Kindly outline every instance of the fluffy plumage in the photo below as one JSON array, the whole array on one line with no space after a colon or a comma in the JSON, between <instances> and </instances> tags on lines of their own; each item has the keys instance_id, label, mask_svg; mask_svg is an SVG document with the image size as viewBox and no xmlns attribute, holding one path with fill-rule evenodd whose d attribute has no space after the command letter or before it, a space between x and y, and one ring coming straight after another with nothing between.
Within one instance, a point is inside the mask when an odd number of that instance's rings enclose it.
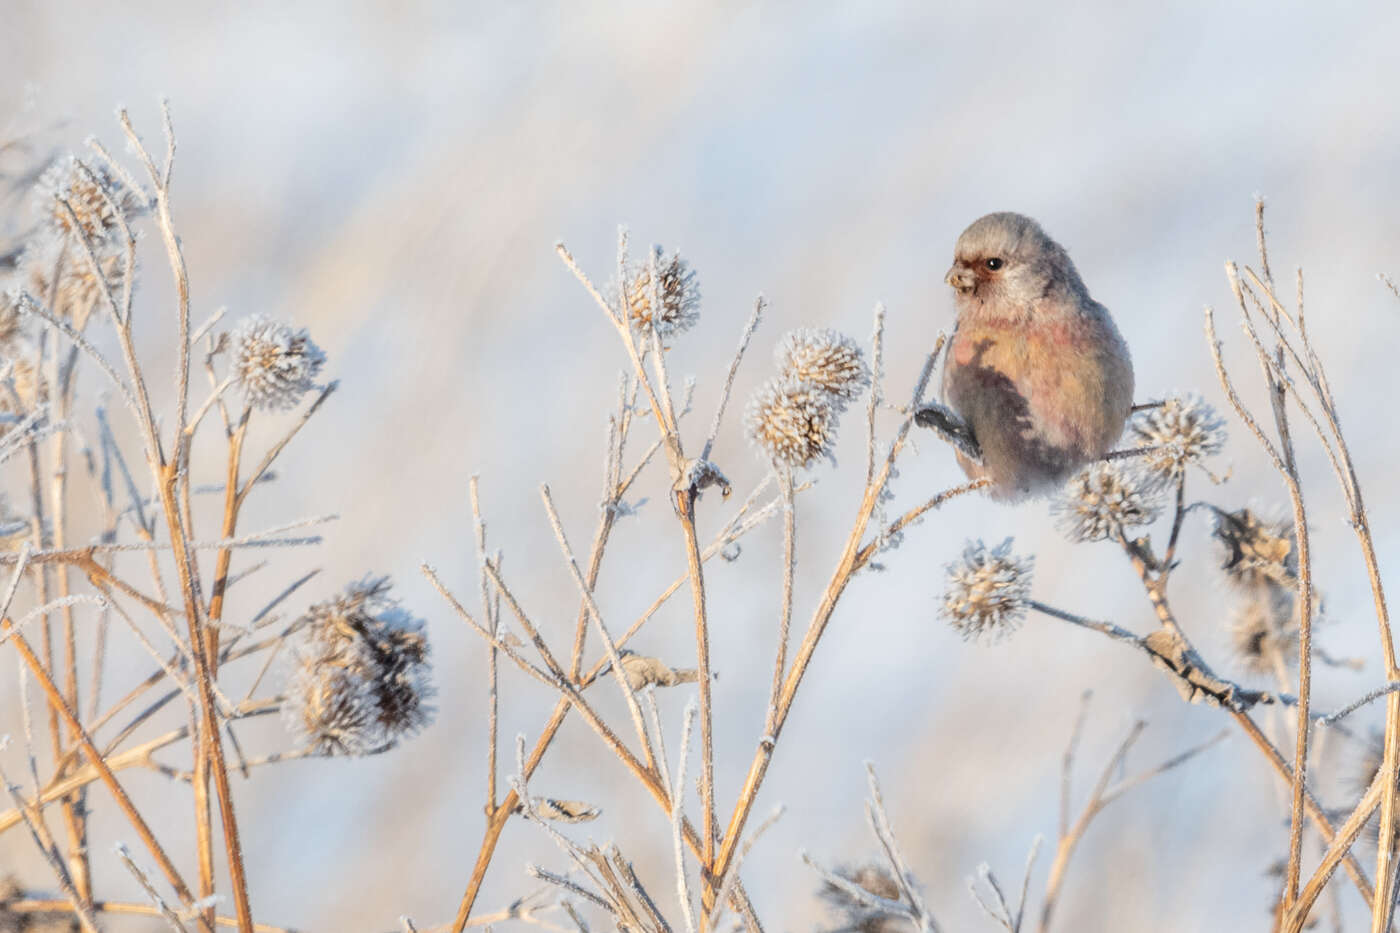
<instances>
[{"instance_id":1,"label":"fluffy plumage","mask_svg":"<svg viewBox=\"0 0 1400 933\"><path fill-rule=\"evenodd\" d=\"M1104 456L1120 436L1133 402L1133 372L1128 349L1105 307L1093 300L1065 250L1047 235L1033 219L1014 213L994 213L977 220L960 235L946 280L954 289L958 322L946 356L943 386L945 401L966 424L982 454L980 463L960 454L958 459L970 478L990 477L992 497L1009 501L1053 490L1079 468Z\"/></svg>"}]
</instances>

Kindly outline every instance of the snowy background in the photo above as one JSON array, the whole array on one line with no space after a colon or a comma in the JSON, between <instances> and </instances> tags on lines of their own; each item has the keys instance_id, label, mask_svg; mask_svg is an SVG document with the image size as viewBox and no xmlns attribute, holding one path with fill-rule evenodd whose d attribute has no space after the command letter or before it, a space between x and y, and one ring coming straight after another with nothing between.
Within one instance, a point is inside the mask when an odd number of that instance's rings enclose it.
<instances>
[{"instance_id":1,"label":"snowy background","mask_svg":"<svg viewBox=\"0 0 1400 933\"><path fill-rule=\"evenodd\" d=\"M7 3L0 46L0 117L73 148L92 133L121 148L112 108L125 104L147 139L159 138L159 98L170 97L180 142L174 208L190 267L196 315L265 312L309 327L343 386L290 452L279 483L251 506L247 528L329 511L343 514L322 548L291 563L324 567L307 601L367 571L393 573L409 608L430 620L441 713L425 735L378 759L292 762L235 785L258 919L315 930L389 930L403 913L425 925L450 920L479 846L484 780L484 652L417 573L426 559L464 596L475 592L466 480L479 472L491 534L517 587L554 632L571 629L576 603L539 503L537 483L550 482L577 549L592 535L605 421L622 358L615 336L551 249L561 238L599 279L608 279L619 222L638 242L680 247L702 277L703 320L670 357L672 372L700 376L695 433L705 428L732 345L758 292L773 303L737 388L740 402L768 372L771 345L793 325L833 326L864 339L876 301L888 305L890 394L901 399L953 307L942 277L961 228L991 209L1028 212L1068 247L1095 296L1113 310L1135 356L1140 399L1191 388L1223 407L1200 327L1204 305L1221 307L1242 379L1257 373L1234 328L1223 260L1253 261L1253 195L1267 196L1276 273L1306 266L1310 315L1366 485L1383 568L1400 559L1392 404L1400 310L1374 273L1400 273L1400 5L1190 2L1148 14L1128 4L513 4L244 3L239 5ZM971 538L1017 537L1018 550L1037 554L1036 598L1147 632L1153 616L1125 560L1110 545L1064 545L1042 503L1008 507L969 499L916 528L883 575L862 575L846 598L799 699L756 812L787 804L744 874L770 930L814 930L821 914L799 848L831 864L868 856L862 761L876 762L908 857L945 929L990 929L963 884L982 860L1012 879L1036 833L1055 836L1059 759L1084 687L1096 690L1083 748L1080 793L1135 717L1152 721L1130 763L1150 766L1225 726L1219 712L1183 705L1169 685L1129 649L1040 617L997 646L965 644L935 617L941 567ZM1099 819L1071 868L1056 925L1062 930L1262 929L1276 884L1265 871L1286 849L1277 786L1241 735L1116 804ZM760 731L779 592L780 528L751 537L739 562L714 567L720 810L732 804ZM579 834L615 840L656 879L668 878L668 826L586 728L571 720L535 782L536 792L599 803L605 816ZM1320 454L1308 447L1303 472L1327 492L1312 498L1331 652L1375 657L1369 595ZM599 591L621 620L685 566L656 472L643 515L620 524ZM837 459L802 507L798 624L812 608L855 509L863 432L848 418ZM1172 598L1205 655L1231 674L1224 623L1229 605L1202 522L1190 524ZM479 904L491 910L530 888L527 860L559 867L559 852L533 827L511 823ZM1285 493L1233 418L1226 487L1207 491L1221 504L1281 509ZM187 798L155 774L127 773L177 853L191 852ZM910 504L960 477L947 449L926 439L895 487ZM503 733L535 735L553 701L536 685L508 678ZM124 831L98 790L98 890L140 896L107 852ZM640 647L679 662L691 641L684 598L652 623ZM731 418L715 456L745 493L764 469ZM1380 680L1375 660L1363 674L1321 670L1316 702L1335 707ZM141 298L154 335L168 333L168 275L152 253ZM28 837L0 835L0 866L48 885ZM0 732L14 731L12 673L0 682ZM268 750L285 741L274 724L252 734ZM666 698L673 745L683 697ZM1031 887L1043 889L1047 849ZM250 589L233 611L260 604Z\"/></svg>"}]
</instances>

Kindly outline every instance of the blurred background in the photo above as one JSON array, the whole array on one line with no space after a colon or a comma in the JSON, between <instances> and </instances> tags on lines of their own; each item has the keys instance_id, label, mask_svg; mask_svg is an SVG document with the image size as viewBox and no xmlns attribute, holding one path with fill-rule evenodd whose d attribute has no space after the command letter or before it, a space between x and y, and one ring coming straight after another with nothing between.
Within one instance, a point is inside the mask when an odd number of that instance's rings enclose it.
<instances>
[{"instance_id":1,"label":"blurred background","mask_svg":"<svg viewBox=\"0 0 1400 933\"><path fill-rule=\"evenodd\" d=\"M540 505L538 483L550 482L576 549L584 549L595 524L606 415L624 359L613 331L552 251L561 238L599 282L610 280L619 223L636 243L679 247L701 276L702 319L668 357L672 373L699 377L692 438L705 431L737 336L757 294L771 301L714 456L745 495L766 469L739 430L743 399L769 374L772 345L792 326L831 326L865 339L877 300L888 305L888 394L901 403L953 304L942 281L957 233L983 212L1012 209L1035 216L1069 250L1095 296L1113 310L1134 354L1140 400L1189 389L1226 409L1201 330L1203 306L1219 306L1228 358L1252 388L1258 373L1237 329L1223 261L1254 262L1253 197L1266 196L1276 275L1306 266L1311 326L1343 407L1391 589L1400 541L1392 404L1400 308L1375 273L1400 273L1400 5L1181 2L1167 9L1118 4L501 4L412 2L363 6L311 1L236 5L7 3L0 47L0 120L61 152L93 134L122 151L113 107L124 104L147 140L159 141L159 99L170 97L179 143L173 209L188 259L197 321L226 304L232 320L259 311L309 327L342 387L288 453L277 482L250 505L248 529L330 511L342 515L321 546L235 598L232 612L252 612L304 566L322 568L298 607L367 572L392 573L407 607L430 622L439 708L436 725L399 749L373 759L296 761L235 782L257 918L312 930L389 930L403 913L425 926L451 920L480 843L484 789L484 650L417 572L429 560L465 599L476 592L467 478L479 473L490 537L527 606L558 636L571 629L577 602ZM1066 545L1043 502L1008 507L968 498L933 515L848 592L805 683L756 812L788 808L752 853L743 875L769 930L819 929L818 880L796 855L849 864L875 854L863 814L865 760L877 764L905 852L945 930L990 929L964 883L984 860L1013 888L1033 837L1049 837L1030 887L1037 905L1056 831L1060 760L1084 689L1093 688L1075 807L1133 720L1151 721L1128 770L1150 766L1226 727L1220 712L1187 705L1130 649L1042 617L995 646L964 643L937 616L942 567L977 537L1036 554L1036 599L1146 633L1155 621L1129 565L1111 544ZM1118 802L1098 819L1071 867L1056 924L1062 930L1260 930L1278 883L1266 873L1287 848L1279 785L1240 734ZM737 562L712 566L718 793L727 814L761 733L780 587L781 527L756 531ZM1369 592L1321 452L1304 442L1329 653L1371 659L1362 673L1319 670L1315 702L1334 708L1381 681ZM571 719L532 786L537 793L597 803L604 816L575 835L618 842L670 898L668 823L585 727ZM643 514L620 523L600 583L601 604L619 627L685 568L659 468L645 477ZM799 508L798 626L809 616L857 509L864 440L856 414ZM1236 676L1227 628L1231 603L1204 520L1191 519L1172 595L1186 629L1220 672ZM1287 495L1233 415L1220 488L1194 473L1196 494L1282 516ZM526 863L562 868L562 856L536 827L509 826L478 905L488 911L533 888ZM127 780L182 858L192 851L185 788L141 771ZM146 254L137 314L148 318L152 366L170 354L170 277L157 251ZM894 486L905 506L961 479L948 448L924 437ZM97 890L138 900L141 894L108 852L127 830L95 790ZM502 734L534 738L554 701L537 684L506 674ZM682 665L693 649L685 593L648 627L637 647ZM0 835L0 868L53 888L27 836ZM1349 804L1357 749L1334 743L1329 804ZM0 680L0 733L17 731L12 668ZM246 741L268 752L288 743L277 724L260 725ZM663 697L673 751L687 687ZM702 535L734 507L702 499ZM1359 898L1339 880L1346 914L1360 924ZM144 676L150 663L133 654L127 677Z\"/></svg>"}]
</instances>

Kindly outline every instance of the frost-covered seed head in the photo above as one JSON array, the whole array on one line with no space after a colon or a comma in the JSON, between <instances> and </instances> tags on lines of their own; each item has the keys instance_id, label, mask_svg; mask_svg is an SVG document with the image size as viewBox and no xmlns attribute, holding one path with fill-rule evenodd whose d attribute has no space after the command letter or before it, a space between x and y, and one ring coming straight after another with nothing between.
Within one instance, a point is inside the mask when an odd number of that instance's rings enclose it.
<instances>
[{"instance_id":1,"label":"frost-covered seed head","mask_svg":"<svg viewBox=\"0 0 1400 933\"><path fill-rule=\"evenodd\" d=\"M1291 588L1296 581L1297 557L1293 544L1292 526L1289 521L1265 522L1246 507L1233 513L1217 512L1213 535L1222 544L1223 554L1222 568L1230 581L1249 590L1269 583Z\"/></svg>"},{"instance_id":2,"label":"frost-covered seed head","mask_svg":"<svg viewBox=\"0 0 1400 933\"><path fill-rule=\"evenodd\" d=\"M830 933L894 933L908 929L908 921L898 914L890 913L867 905L840 887L828 881L823 883L818 895L827 903L832 919L841 923ZM902 902L902 896L898 883L889 869L876 863L867 863L861 865L836 869L834 873L871 894L889 901Z\"/></svg>"},{"instance_id":3,"label":"frost-covered seed head","mask_svg":"<svg viewBox=\"0 0 1400 933\"><path fill-rule=\"evenodd\" d=\"M870 375L860 347L853 339L834 330L803 328L788 332L775 349L775 362L782 376L792 381L809 383L829 393L843 404L856 398L869 385Z\"/></svg>"},{"instance_id":4,"label":"frost-covered seed head","mask_svg":"<svg viewBox=\"0 0 1400 933\"><path fill-rule=\"evenodd\" d=\"M126 272L125 248L114 239L95 240L89 244L102 273L101 279L94 271L91 260L81 246L57 236L36 237L29 245L21 258L21 264L28 272L28 290L41 303L53 302L51 310L58 316L80 326L98 303L107 301L102 282L103 277L119 302L123 296Z\"/></svg>"},{"instance_id":5,"label":"frost-covered seed head","mask_svg":"<svg viewBox=\"0 0 1400 933\"><path fill-rule=\"evenodd\" d=\"M314 388L314 381L325 361L325 355L309 337L306 329L294 330L289 326L261 315L255 315L242 322L232 335L232 349L235 380L242 389L249 404L259 409L286 409L295 406L306 392Z\"/></svg>"},{"instance_id":6,"label":"frost-covered seed head","mask_svg":"<svg viewBox=\"0 0 1400 933\"><path fill-rule=\"evenodd\" d=\"M750 400L746 413L746 421L749 437L773 464L800 468L808 466L821 457L829 455L835 440L839 411L829 393L807 382L796 382L776 377L765 382Z\"/></svg>"},{"instance_id":7,"label":"frost-covered seed head","mask_svg":"<svg viewBox=\"0 0 1400 933\"><path fill-rule=\"evenodd\" d=\"M36 207L53 231L65 237L74 237L79 231L91 244L112 237L120 227L114 204L128 220L147 209L148 203L144 195L132 190L103 166L87 166L71 154L59 160L43 173L35 189ZM66 201L73 211L71 215L60 201Z\"/></svg>"},{"instance_id":8,"label":"frost-covered seed head","mask_svg":"<svg viewBox=\"0 0 1400 933\"><path fill-rule=\"evenodd\" d=\"M1012 539L1008 538L995 548L989 548L981 541L969 542L959 559L946 567L946 586L941 613L964 638L977 638L985 635L996 637L1012 632L1024 616L1030 593L1033 558L1022 558L1011 554Z\"/></svg>"},{"instance_id":9,"label":"frost-covered seed head","mask_svg":"<svg viewBox=\"0 0 1400 933\"><path fill-rule=\"evenodd\" d=\"M1280 664L1289 669L1297 662L1299 647L1299 630L1296 600L1292 591L1268 584L1256 590L1249 599L1234 612L1230 625L1231 640L1241 667L1254 674L1265 675L1274 674Z\"/></svg>"},{"instance_id":10,"label":"frost-covered seed head","mask_svg":"<svg viewBox=\"0 0 1400 933\"><path fill-rule=\"evenodd\" d=\"M643 331L654 326L659 336L665 338L677 335L691 328L698 320L701 294L696 274L677 251L666 257L660 246L654 246L648 259L632 265L628 268L624 290L625 304L632 327ZM653 287L652 278L653 258L658 283Z\"/></svg>"},{"instance_id":11,"label":"frost-covered seed head","mask_svg":"<svg viewBox=\"0 0 1400 933\"><path fill-rule=\"evenodd\" d=\"M1051 509L1057 514L1059 528L1069 540L1085 542L1113 538L1126 529L1151 523L1160 513L1161 478L1121 461L1098 461L1085 468L1070 479Z\"/></svg>"},{"instance_id":12,"label":"frost-covered seed head","mask_svg":"<svg viewBox=\"0 0 1400 933\"><path fill-rule=\"evenodd\" d=\"M1179 477L1191 463L1197 463L1222 451L1226 438L1224 419L1197 395L1170 397L1159 406L1139 412L1130 423L1129 430L1136 446L1142 448L1159 448L1141 458L1149 468L1171 478Z\"/></svg>"},{"instance_id":13,"label":"frost-covered seed head","mask_svg":"<svg viewBox=\"0 0 1400 933\"><path fill-rule=\"evenodd\" d=\"M304 618L305 640L297 655L287 708L290 725L316 752L327 755L363 755L377 751L422 730L432 719L429 648L422 621L405 612L389 595L389 579L376 577L351 584L341 596L313 606Z\"/></svg>"}]
</instances>

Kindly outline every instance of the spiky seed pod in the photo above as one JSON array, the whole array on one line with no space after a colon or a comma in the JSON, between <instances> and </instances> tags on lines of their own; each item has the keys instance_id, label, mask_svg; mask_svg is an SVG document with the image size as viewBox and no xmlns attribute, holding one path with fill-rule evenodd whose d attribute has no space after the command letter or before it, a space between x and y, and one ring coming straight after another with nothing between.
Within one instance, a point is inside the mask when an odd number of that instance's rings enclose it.
<instances>
[{"instance_id":1,"label":"spiky seed pod","mask_svg":"<svg viewBox=\"0 0 1400 933\"><path fill-rule=\"evenodd\" d=\"M664 339L680 334L694 326L699 317L700 291L696 274L676 251L667 257L660 246L653 246L648 259L629 266L623 289L623 300L631 325L642 331L654 326L659 336ZM652 281L652 267L656 270L656 285Z\"/></svg>"},{"instance_id":2,"label":"spiky seed pod","mask_svg":"<svg viewBox=\"0 0 1400 933\"><path fill-rule=\"evenodd\" d=\"M1148 468L1173 479L1181 475L1189 465L1219 453L1224 447L1226 436L1224 421L1215 410L1196 395L1170 397L1160 405L1137 413L1128 426L1136 447L1156 449L1140 458Z\"/></svg>"},{"instance_id":3,"label":"spiky seed pod","mask_svg":"<svg viewBox=\"0 0 1400 933\"><path fill-rule=\"evenodd\" d=\"M817 895L827 903L832 916L841 926L826 929L823 933L894 933L908 928L908 921L898 915L881 911L862 902L845 890L829 882L824 882ZM837 869L836 874L877 897L896 902L901 902L901 893L897 882L890 870L876 863L868 863L859 866Z\"/></svg>"},{"instance_id":4,"label":"spiky seed pod","mask_svg":"<svg viewBox=\"0 0 1400 933\"><path fill-rule=\"evenodd\" d=\"M1256 589L1248 600L1236 608L1230 622L1230 635L1236 657L1244 670L1257 675L1272 675L1281 669L1289 670L1297 663L1299 648L1299 624L1296 599L1293 591L1267 584Z\"/></svg>"},{"instance_id":5,"label":"spiky seed pod","mask_svg":"<svg viewBox=\"0 0 1400 933\"><path fill-rule=\"evenodd\" d=\"M751 439L769 461L776 465L798 468L807 467L820 458L829 455L835 440L839 411L829 393L807 382L796 382L776 377L764 383L750 400L746 413L747 431Z\"/></svg>"},{"instance_id":6,"label":"spiky seed pod","mask_svg":"<svg viewBox=\"0 0 1400 933\"><path fill-rule=\"evenodd\" d=\"M369 578L350 585L342 595L312 607L302 621L307 635L297 655L287 707L289 723L311 748L324 755L362 755L378 751L425 728L432 719L429 648L422 622L400 608L389 595L389 578Z\"/></svg>"},{"instance_id":7,"label":"spiky seed pod","mask_svg":"<svg viewBox=\"0 0 1400 933\"><path fill-rule=\"evenodd\" d=\"M90 244L113 238L119 229L118 210L129 220L147 209L149 202L145 195L134 191L103 166L89 166L70 154L54 163L41 177L36 187L36 207L53 231L63 237L74 237L80 233ZM71 215L62 202L73 208Z\"/></svg>"},{"instance_id":8,"label":"spiky seed pod","mask_svg":"<svg viewBox=\"0 0 1400 933\"><path fill-rule=\"evenodd\" d=\"M830 394L843 405L859 396L870 383L870 374L859 345L851 338L831 329L802 328L788 332L775 348L775 361L781 377L794 382L806 382Z\"/></svg>"},{"instance_id":9,"label":"spiky seed pod","mask_svg":"<svg viewBox=\"0 0 1400 933\"><path fill-rule=\"evenodd\" d=\"M52 311L58 316L80 326L91 311L107 300L103 287L103 278L111 289L113 297L120 301L124 292L126 272L126 255L123 247L111 238L91 242L92 253L101 271L101 278L93 269L92 261L81 246L59 237L36 238L26 250L21 261L28 274L28 290L39 301L46 304L52 302Z\"/></svg>"},{"instance_id":10,"label":"spiky seed pod","mask_svg":"<svg viewBox=\"0 0 1400 933\"><path fill-rule=\"evenodd\" d=\"M1291 587L1296 583L1297 561L1291 522L1286 521L1268 522L1262 520L1247 507L1234 512L1217 512L1213 535L1221 543L1223 551L1222 569L1230 581L1245 589L1251 590L1265 584L1276 584L1283 587Z\"/></svg>"},{"instance_id":11,"label":"spiky seed pod","mask_svg":"<svg viewBox=\"0 0 1400 933\"><path fill-rule=\"evenodd\" d=\"M1051 508L1057 516L1057 523L1063 534L1072 541L1084 542L1113 538L1133 527L1149 524L1157 518L1161 510L1159 477L1120 461L1100 461L1086 467L1069 480Z\"/></svg>"},{"instance_id":12,"label":"spiky seed pod","mask_svg":"<svg viewBox=\"0 0 1400 933\"><path fill-rule=\"evenodd\" d=\"M999 637L1013 631L1024 617L1030 593L1033 558L1022 558L1011 554L1012 539L1008 538L997 546L989 549L982 541L969 542L959 559L947 565L945 593L940 613L964 638Z\"/></svg>"},{"instance_id":13,"label":"spiky seed pod","mask_svg":"<svg viewBox=\"0 0 1400 933\"><path fill-rule=\"evenodd\" d=\"M258 409L287 409L296 405L305 393L314 387L314 381L325 362L325 355L311 339L305 329L294 330L290 326L261 315L255 315L243 321L233 333L231 340L234 377L249 404Z\"/></svg>"}]
</instances>

